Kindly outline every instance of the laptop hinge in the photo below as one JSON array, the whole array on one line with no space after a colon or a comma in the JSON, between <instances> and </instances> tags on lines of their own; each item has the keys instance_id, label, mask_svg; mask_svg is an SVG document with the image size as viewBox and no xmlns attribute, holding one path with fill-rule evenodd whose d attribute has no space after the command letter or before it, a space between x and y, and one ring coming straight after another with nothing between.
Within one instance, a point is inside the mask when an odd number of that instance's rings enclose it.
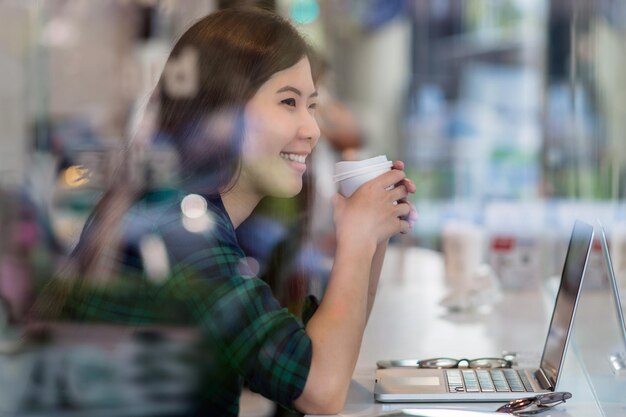
<instances>
[{"instance_id":1,"label":"laptop hinge","mask_svg":"<svg viewBox=\"0 0 626 417\"><path fill-rule=\"evenodd\" d=\"M548 377L544 373L543 369L539 368L534 374L542 389L547 390L553 390L554 388Z\"/></svg>"}]
</instances>

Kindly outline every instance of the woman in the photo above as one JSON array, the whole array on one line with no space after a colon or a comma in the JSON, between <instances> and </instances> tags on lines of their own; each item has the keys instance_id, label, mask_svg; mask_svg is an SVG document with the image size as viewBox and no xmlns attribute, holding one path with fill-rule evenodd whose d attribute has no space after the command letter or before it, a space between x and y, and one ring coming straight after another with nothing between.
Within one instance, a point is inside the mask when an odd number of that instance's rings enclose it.
<instances>
[{"instance_id":1,"label":"woman","mask_svg":"<svg viewBox=\"0 0 626 417\"><path fill-rule=\"evenodd\" d=\"M336 413L343 407L359 351L360 343L374 298L388 238L408 231L417 215L405 197L416 189L402 171L404 165L397 161L391 171L363 185L348 199L338 195L334 201L337 243L334 267L323 299L306 326L280 306L265 283L253 275L246 266L234 232L265 196L291 197L300 192L307 159L321 135L313 114L318 100L306 43L288 22L269 12L256 9L228 9L209 15L192 26L175 45L155 93L159 106L155 143L174 146L180 159L179 186L171 193L133 192L123 179L104 196L88 222L73 257L81 288L116 279L150 280L160 285L158 293L168 292L184 302L184 313L199 326L208 345L202 411L212 415L236 415L243 382L272 400L305 413L321 414ZM103 303L93 298L70 297L69 310L75 317L131 322L149 321L155 317L131 296Z\"/></svg>"}]
</instances>

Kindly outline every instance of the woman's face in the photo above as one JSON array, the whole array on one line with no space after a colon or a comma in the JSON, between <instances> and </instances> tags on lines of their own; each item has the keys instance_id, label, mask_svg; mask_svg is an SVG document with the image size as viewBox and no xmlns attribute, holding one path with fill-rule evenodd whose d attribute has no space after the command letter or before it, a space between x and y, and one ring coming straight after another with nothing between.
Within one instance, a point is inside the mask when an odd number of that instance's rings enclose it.
<instances>
[{"instance_id":1,"label":"woman's face","mask_svg":"<svg viewBox=\"0 0 626 417\"><path fill-rule=\"evenodd\" d=\"M305 161L317 142L320 133L314 114L317 103L317 94L312 78L309 62L306 57L293 66L278 72L262 85L245 107L245 135L242 152L242 167L239 179L240 184L245 191L254 193L261 198L266 196L291 197L299 193L302 187L302 176L306 169Z\"/></svg>"}]
</instances>

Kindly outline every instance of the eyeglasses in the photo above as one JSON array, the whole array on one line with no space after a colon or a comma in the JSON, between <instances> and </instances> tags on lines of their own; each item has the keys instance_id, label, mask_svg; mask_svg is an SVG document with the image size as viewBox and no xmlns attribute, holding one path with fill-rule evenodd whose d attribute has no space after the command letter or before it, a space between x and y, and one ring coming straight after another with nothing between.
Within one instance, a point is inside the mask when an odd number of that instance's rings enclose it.
<instances>
[{"instance_id":1,"label":"eyeglasses","mask_svg":"<svg viewBox=\"0 0 626 417\"><path fill-rule=\"evenodd\" d=\"M568 392L551 392L553 393L540 394L534 397L522 398L511 401L496 410L496 412L507 413L523 416L524 415L531 415L540 413L550 409L557 405L564 403L573 396Z\"/></svg>"},{"instance_id":2,"label":"eyeglasses","mask_svg":"<svg viewBox=\"0 0 626 417\"><path fill-rule=\"evenodd\" d=\"M378 361L377 364L378 368L409 367L418 368L439 369L465 367L472 368L509 368L513 365L511 361L503 358L485 358L471 359L435 358L422 360L408 359L400 360Z\"/></svg>"},{"instance_id":3,"label":"eyeglasses","mask_svg":"<svg viewBox=\"0 0 626 417\"><path fill-rule=\"evenodd\" d=\"M418 361L419 368L436 368L440 369L445 368L456 368L460 367L477 368L509 368L513 365L511 361L501 358L485 358L471 359L435 358Z\"/></svg>"}]
</instances>

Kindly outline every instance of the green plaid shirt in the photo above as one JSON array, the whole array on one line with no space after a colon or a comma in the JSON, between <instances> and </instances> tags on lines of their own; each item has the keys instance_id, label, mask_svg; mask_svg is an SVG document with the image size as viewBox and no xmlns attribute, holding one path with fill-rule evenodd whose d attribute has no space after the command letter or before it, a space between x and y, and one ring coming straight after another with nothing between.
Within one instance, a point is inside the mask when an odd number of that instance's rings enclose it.
<instances>
[{"instance_id":1,"label":"green plaid shirt","mask_svg":"<svg viewBox=\"0 0 626 417\"><path fill-rule=\"evenodd\" d=\"M182 195L177 193L159 201L141 200L127 214L122 225L124 250L114 262L122 265L121 279L103 288L91 288L87 293L79 291L72 295L63 314L73 320L132 324L171 323L199 325L204 343L202 364L201 398L198 403L198 414L228 416L238 415L239 399L244 381L255 391L288 408L303 391L311 363L312 345L301 321L279 305L267 284L251 273L235 235L235 231L220 199L207 200L208 208L201 232L185 225L180 203ZM142 245L147 236L161 242L166 249L170 269L167 280L155 284L148 276Z\"/></svg>"}]
</instances>

